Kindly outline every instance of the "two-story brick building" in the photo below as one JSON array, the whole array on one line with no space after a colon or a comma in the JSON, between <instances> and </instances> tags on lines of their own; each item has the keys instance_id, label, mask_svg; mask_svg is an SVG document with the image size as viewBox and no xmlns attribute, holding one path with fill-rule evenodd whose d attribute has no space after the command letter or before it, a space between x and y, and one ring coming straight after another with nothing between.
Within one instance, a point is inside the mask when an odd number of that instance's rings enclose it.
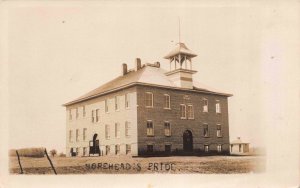
<instances>
[{"instance_id":1,"label":"two-story brick building","mask_svg":"<svg viewBox=\"0 0 300 188\"><path fill-rule=\"evenodd\" d=\"M198 71L192 70L192 58L197 56L186 47L184 43L178 43L176 47L165 57L170 65L169 71L162 70L159 62L151 64L142 64L140 59L136 58L135 69L128 70L126 64L122 64L122 75L77 99L65 104L67 114L66 123L66 150L67 156L122 155L129 155L136 156L145 155L172 154L176 155L185 154L189 155L200 154L212 154L216 153L229 154L229 145L228 98L232 95L209 88L193 80L193 75Z\"/></svg>"}]
</instances>

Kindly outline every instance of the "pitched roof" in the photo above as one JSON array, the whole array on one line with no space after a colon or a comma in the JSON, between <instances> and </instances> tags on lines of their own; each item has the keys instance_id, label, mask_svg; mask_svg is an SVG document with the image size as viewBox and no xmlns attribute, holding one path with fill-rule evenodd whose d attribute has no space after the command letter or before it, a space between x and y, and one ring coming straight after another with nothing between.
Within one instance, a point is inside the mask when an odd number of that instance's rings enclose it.
<instances>
[{"instance_id":1,"label":"pitched roof","mask_svg":"<svg viewBox=\"0 0 300 188\"><path fill-rule=\"evenodd\" d=\"M231 144L249 144L247 142L243 142L240 138L239 136L237 139L231 142Z\"/></svg>"},{"instance_id":2,"label":"pitched roof","mask_svg":"<svg viewBox=\"0 0 300 188\"><path fill-rule=\"evenodd\" d=\"M133 85L135 84L152 85L170 88L179 89L184 89L176 86L165 74L165 70L156 66L148 65L143 65L143 67L136 71L131 71L124 75L125 76L120 76L91 91L74 100L64 104L65 106L77 103L78 102L93 98L109 92L124 88L124 87ZM214 89L206 86L198 82L194 82L194 91L205 92L228 96L233 96L231 95Z\"/></svg>"},{"instance_id":3,"label":"pitched roof","mask_svg":"<svg viewBox=\"0 0 300 188\"><path fill-rule=\"evenodd\" d=\"M169 58L174 56L178 54L184 54L192 57L196 57L197 55L189 49L187 47L184 43L178 43L175 48L164 57L165 59L169 59Z\"/></svg>"}]
</instances>

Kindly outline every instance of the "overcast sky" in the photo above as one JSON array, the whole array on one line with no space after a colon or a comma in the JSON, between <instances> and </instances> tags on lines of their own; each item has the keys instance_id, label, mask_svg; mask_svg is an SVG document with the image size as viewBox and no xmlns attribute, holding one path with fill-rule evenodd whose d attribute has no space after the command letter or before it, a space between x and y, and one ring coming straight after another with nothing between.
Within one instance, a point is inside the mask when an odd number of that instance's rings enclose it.
<instances>
[{"instance_id":1,"label":"overcast sky","mask_svg":"<svg viewBox=\"0 0 300 188\"><path fill-rule=\"evenodd\" d=\"M194 75L194 79L207 85L235 95L229 99L229 115L230 139L234 140L237 136L241 136L242 140L250 142L252 146L264 146L265 126L262 124L263 76L268 67L262 63L264 58L272 59L277 58L272 55L265 57L266 41L270 40L265 33L270 24L276 24L266 18L271 15L276 17L276 12L256 5L230 6L223 6L200 4L188 4L183 2L174 4L112 3L80 4L55 4L51 6L46 4L40 4L36 6L12 6L7 13L8 69L9 93L9 138L10 148L31 147L43 146L64 151L65 143L65 109L62 104L74 99L120 75L122 63L127 63L129 68L133 68L135 57L141 58L142 63L160 61L163 68L168 69L168 61L163 58L174 46L178 41L178 16L181 20L181 40L193 51L198 55L193 62L193 68L199 72Z\"/></svg>"}]
</instances>

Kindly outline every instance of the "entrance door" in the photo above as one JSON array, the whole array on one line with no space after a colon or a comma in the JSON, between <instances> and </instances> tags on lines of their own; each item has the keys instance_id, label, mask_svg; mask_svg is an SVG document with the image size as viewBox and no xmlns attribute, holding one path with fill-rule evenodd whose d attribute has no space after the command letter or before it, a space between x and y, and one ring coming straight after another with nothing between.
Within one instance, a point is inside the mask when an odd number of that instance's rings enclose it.
<instances>
[{"instance_id":1,"label":"entrance door","mask_svg":"<svg viewBox=\"0 0 300 188\"><path fill-rule=\"evenodd\" d=\"M183 147L184 151L189 151L189 152L193 151L193 139L192 132L188 130L186 130L183 134Z\"/></svg>"},{"instance_id":2,"label":"entrance door","mask_svg":"<svg viewBox=\"0 0 300 188\"><path fill-rule=\"evenodd\" d=\"M89 145L90 145L89 155L90 154L98 154L100 157L99 139L98 141L97 137L97 134L94 134L92 142L91 140Z\"/></svg>"}]
</instances>

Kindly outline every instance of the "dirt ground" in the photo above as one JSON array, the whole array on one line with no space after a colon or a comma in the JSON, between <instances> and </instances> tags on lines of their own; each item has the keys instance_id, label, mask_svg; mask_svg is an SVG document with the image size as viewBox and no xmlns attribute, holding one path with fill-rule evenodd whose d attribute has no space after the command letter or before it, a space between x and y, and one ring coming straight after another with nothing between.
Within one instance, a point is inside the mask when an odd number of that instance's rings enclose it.
<instances>
[{"instance_id":1,"label":"dirt ground","mask_svg":"<svg viewBox=\"0 0 300 188\"><path fill-rule=\"evenodd\" d=\"M198 173L211 174L215 173L220 174L249 173L257 173L264 172L265 166L265 158L261 156L203 156L199 157L195 156L188 156L154 157L145 158L137 157L137 158L117 156L104 156L100 157L78 157L74 158L58 157L50 157L58 174L105 174L121 174L166 173L176 174L185 173ZM21 157L21 163L23 168L24 174L54 174L49 162L46 157L40 158ZM16 157L11 157L10 162L10 168L9 170L11 174L20 174L20 168Z\"/></svg>"}]
</instances>

